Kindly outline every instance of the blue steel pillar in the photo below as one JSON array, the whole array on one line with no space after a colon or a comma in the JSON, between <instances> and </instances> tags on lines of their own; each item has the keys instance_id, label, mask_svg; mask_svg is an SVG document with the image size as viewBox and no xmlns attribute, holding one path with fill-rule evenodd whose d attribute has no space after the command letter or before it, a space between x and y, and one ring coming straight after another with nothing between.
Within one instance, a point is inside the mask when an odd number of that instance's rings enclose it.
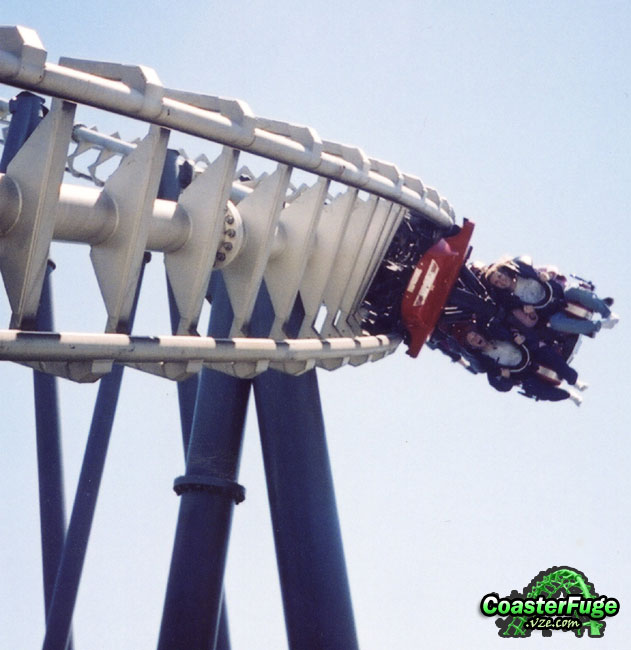
<instances>
[{"instance_id":1,"label":"blue steel pillar","mask_svg":"<svg viewBox=\"0 0 631 650\"><path fill-rule=\"evenodd\" d=\"M177 383L181 428L185 459L188 451L199 380L200 376L196 375ZM158 192L158 198L177 201L183 185L181 174L182 170L178 164L178 150L169 149L165 161L164 168ZM209 646L209 650L230 650L230 643L226 601L224 593L221 606L217 639L214 646ZM179 313L171 286L167 277L167 287L172 334L175 334L179 320ZM192 180L187 178L187 184Z\"/></svg>"},{"instance_id":2,"label":"blue steel pillar","mask_svg":"<svg viewBox=\"0 0 631 650\"><path fill-rule=\"evenodd\" d=\"M55 581L62 552L66 530L61 444L57 387L56 378L34 370L33 375L39 488L40 522L45 613L48 614L52 600ZM39 123L45 110L43 98L23 91L10 100L9 107L12 114L0 163L0 173L5 173L11 161ZM34 325L37 331L53 331L52 298L50 286L50 275L55 265L49 260L47 267L40 303ZM72 641L70 633L67 648L72 650Z\"/></svg>"},{"instance_id":3,"label":"blue steel pillar","mask_svg":"<svg viewBox=\"0 0 631 650\"><path fill-rule=\"evenodd\" d=\"M259 426L289 646L292 650L356 650L358 645L333 484L316 373L312 370L300 376L293 376L270 370L253 379ZM270 319L269 312L262 322ZM260 337L264 330L254 333Z\"/></svg>"},{"instance_id":4,"label":"blue steel pillar","mask_svg":"<svg viewBox=\"0 0 631 650\"><path fill-rule=\"evenodd\" d=\"M38 124L42 117L44 110L44 99L29 92L21 92L9 101L9 109L12 115L8 130L0 163L0 173L5 173L10 162Z\"/></svg>"},{"instance_id":5,"label":"blue steel pillar","mask_svg":"<svg viewBox=\"0 0 631 650\"><path fill-rule=\"evenodd\" d=\"M100 380L99 387L71 516L48 615L46 633L43 644L43 650L66 650L80 581L110 439L124 369L122 365L115 364L111 372ZM133 323L145 265L150 260L150 254L146 253L139 279L134 304L129 321L130 331Z\"/></svg>"},{"instance_id":6,"label":"blue steel pillar","mask_svg":"<svg viewBox=\"0 0 631 650\"><path fill-rule=\"evenodd\" d=\"M63 548L66 531L66 525L63 480L63 471L56 377L35 370L33 375L35 404L39 489L41 538L45 605L45 611L47 616L52 602L55 582ZM36 321L36 331L53 331L52 301L50 286L50 276L55 265L49 260ZM73 646L71 636L66 649L71 650Z\"/></svg>"},{"instance_id":7,"label":"blue steel pillar","mask_svg":"<svg viewBox=\"0 0 631 650\"><path fill-rule=\"evenodd\" d=\"M244 499L244 490L237 482L250 382L204 368L201 373L188 451L185 476L175 479L175 489L181 500L158 646L158 650L207 650L214 648L217 641L227 549L234 505ZM228 335L232 317L229 302L221 276L215 273L211 285L213 304L208 332L210 336L223 337Z\"/></svg>"},{"instance_id":8,"label":"blue steel pillar","mask_svg":"<svg viewBox=\"0 0 631 650\"><path fill-rule=\"evenodd\" d=\"M196 375L182 381L177 382L178 399L184 455L186 456L188 448L198 387L199 376ZM179 321L179 315L170 283L167 278L167 288L172 329L172 333L175 334L175 330Z\"/></svg>"},{"instance_id":9,"label":"blue steel pillar","mask_svg":"<svg viewBox=\"0 0 631 650\"><path fill-rule=\"evenodd\" d=\"M184 451L186 456L190 435L198 384L198 377L194 376L177 383L179 409ZM178 150L168 149L158 192L158 198L173 201L177 201L181 190L180 173L177 160L179 155ZM175 334L179 319L179 314L171 286L167 278L167 287L172 334Z\"/></svg>"}]
</instances>

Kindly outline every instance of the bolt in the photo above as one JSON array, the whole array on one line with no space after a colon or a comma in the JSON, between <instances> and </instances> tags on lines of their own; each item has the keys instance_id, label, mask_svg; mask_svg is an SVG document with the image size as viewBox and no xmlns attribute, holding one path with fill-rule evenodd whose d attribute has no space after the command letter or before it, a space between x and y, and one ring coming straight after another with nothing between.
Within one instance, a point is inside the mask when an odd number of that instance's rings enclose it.
<instances>
[{"instance_id":1,"label":"bolt","mask_svg":"<svg viewBox=\"0 0 631 650\"><path fill-rule=\"evenodd\" d=\"M232 243L230 242L224 242L223 244L223 248L227 251L231 251L233 247Z\"/></svg>"},{"instance_id":2,"label":"bolt","mask_svg":"<svg viewBox=\"0 0 631 650\"><path fill-rule=\"evenodd\" d=\"M223 252L219 251L216 255L216 260L220 262L221 262L225 261L226 257L226 256Z\"/></svg>"},{"instance_id":3,"label":"bolt","mask_svg":"<svg viewBox=\"0 0 631 650\"><path fill-rule=\"evenodd\" d=\"M233 230L232 228L225 231L225 235L229 237L229 238L233 238L236 236L236 232L234 228Z\"/></svg>"},{"instance_id":4,"label":"bolt","mask_svg":"<svg viewBox=\"0 0 631 650\"><path fill-rule=\"evenodd\" d=\"M231 214L227 214L225 218L225 222L231 225L232 224L233 224L235 220L233 215Z\"/></svg>"}]
</instances>

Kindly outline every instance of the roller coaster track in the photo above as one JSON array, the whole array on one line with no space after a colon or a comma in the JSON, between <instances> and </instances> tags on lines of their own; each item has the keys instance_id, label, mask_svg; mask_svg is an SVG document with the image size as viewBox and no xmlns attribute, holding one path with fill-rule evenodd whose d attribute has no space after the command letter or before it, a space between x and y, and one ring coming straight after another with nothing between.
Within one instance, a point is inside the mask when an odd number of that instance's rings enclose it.
<instances>
[{"instance_id":1,"label":"roller coaster track","mask_svg":"<svg viewBox=\"0 0 631 650\"><path fill-rule=\"evenodd\" d=\"M249 394L254 393L266 474L289 646L303 648L318 645L344 650L358 648L315 370L376 360L394 351L401 340L396 323L401 280L434 237L452 229L456 215L448 202L422 181L351 146L325 140L309 127L257 117L244 102L165 88L150 68L65 58L52 65L35 31L21 27L0 27L0 82L27 92L0 103L0 268L11 313L9 329L0 330L0 358L33 367L45 613L44 650L73 647L72 621L125 365L176 381L186 470L173 484L180 504L158 642L159 650L229 648L223 585L232 511L246 493L237 482ZM75 331L53 332L49 276L52 243L56 249L88 247L105 314L104 331L80 332L85 313L63 314ZM81 382L100 380L70 518L66 526L56 379L48 374ZM172 330L141 337L130 333L148 254L164 258ZM130 118L141 136L130 142L76 122L77 105ZM194 159L168 144L171 133L192 135L207 151ZM197 334L204 302L210 302L209 337ZM293 585L299 585L304 598L293 598ZM261 160L266 173L251 173ZM56 285L69 296L75 289ZM259 157L253 164L242 153ZM61 255L60 267L72 256Z\"/></svg>"},{"instance_id":2,"label":"roller coaster track","mask_svg":"<svg viewBox=\"0 0 631 650\"><path fill-rule=\"evenodd\" d=\"M362 327L361 304L399 226L410 211L440 231L450 229L456 217L449 203L417 177L402 172L393 164L368 157L358 148L321 139L312 128L258 117L241 101L165 88L154 71L146 67L61 58L59 64L47 63L47 53L35 32L22 27L0 27L0 82L52 98L49 111L0 176L0 267L12 313L10 330L0 331L0 359L28 363L42 371L80 381L94 381L119 363L176 380L191 376L203 365L248 378L270 367L297 375L317 365L331 370L349 362L355 365L393 353L401 339L396 333L369 335ZM104 334L49 334L29 332L40 301L50 246L53 241L87 244L107 315ZM179 316L174 336L129 337L129 323L145 251L161 252ZM218 157L191 161L180 150L177 161L190 165L190 179L175 201L158 197L171 130L222 145ZM212 271L221 270L233 315L228 339L198 337L197 326ZM116 134L108 136L74 122L77 103L149 123L149 132L134 142L125 142ZM257 298L265 286L275 316L265 339L251 337L251 322ZM276 162L275 171L256 177L237 168L241 151ZM103 180L97 172L113 157L121 157L120 166ZM98 157L85 173L78 169L77 159L92 150ZM10 103L0 99L0 122L10 123ZM292 185L296 170L307 172L312 184ZM65 173L91 180L92 186L64 182ZM301 317L298 327L287 327L299 304Z\"/></svg>"}]
</instances>

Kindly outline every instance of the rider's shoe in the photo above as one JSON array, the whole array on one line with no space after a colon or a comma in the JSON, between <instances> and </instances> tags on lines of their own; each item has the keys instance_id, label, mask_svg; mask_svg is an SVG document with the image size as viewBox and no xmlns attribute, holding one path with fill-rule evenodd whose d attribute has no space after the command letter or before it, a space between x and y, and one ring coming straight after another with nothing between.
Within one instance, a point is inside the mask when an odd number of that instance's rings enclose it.
<instances>
[{"instance_id":1,"label":"rider's shoe","mask_svg":"<svg viewBox=\"0 0 631 650\"><path fill-rule=\"evenodd\" d=\"M611 329L619 322L620 318L618 315L612 312L609 317L601 321L601 328Z\"/></svg>"},{"instance_id":2,"label":"rider's shoe","mask_svg":"<svg viewBox=\"0 0 631 650\"><path fill-rule=\"evenodd\" d=\"M582 404L583 398L578 395L574 393L570 392L569 393L569 398L576 406L580 406Z\"/></svg>"}]
</instances>

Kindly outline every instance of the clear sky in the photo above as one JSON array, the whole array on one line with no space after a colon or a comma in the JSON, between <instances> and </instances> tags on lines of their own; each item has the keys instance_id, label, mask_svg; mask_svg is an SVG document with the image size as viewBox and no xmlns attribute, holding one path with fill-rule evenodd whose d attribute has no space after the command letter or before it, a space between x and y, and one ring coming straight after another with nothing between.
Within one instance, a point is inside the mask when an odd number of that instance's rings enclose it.
<instances>
[{"instance_id":1,"label":"clear sky","mask_svg":"<svg viewBox=\"0 0 631 650\"><path fill-rule=\"evenodd\" d=\"M504 647L491 620L483 619L477 607L483 594L521 589L541 570L560 564L582 569L600 592L620 599L622 612L610 622L598 647L617 650L628 645L631 599L628 368L629 303L628 259L631 170L631 45L631 4L621 1L403 1L184 3L28 3L4 0L1 22L35 28L54 63L61 56L144 64L154 68L165 86L244 99L257 115L311 125L323 138L346 142L418 176L449 199L459 217L476 221L473 258L490 261L504 254L530 253L534 259L592 279L601 294L615 296L622 323L584 343L574 365L590 386L583 405L534 403L517 394L502 394L428 349L413 361L402 352L372 365L318 373L359 640L363 650ZM156 645L178 504L170 486L183 469L175 384L129 370L125 376L75 618L76 648L146 650ZM28 369L4 364L0 378L2 398L0 623L2 648L39 648L44 630L31 376ZM286 644L255 414L250 415L240 477L249 497L235 512L226 582L232 641L234 650L282 650ZM85 247L55 245L55 312L59 330L100 331L105 321ZM95 387L60 382L68 511L90 422ZM169 330L161 260L155 256L144 289L135 333L162 334ZM78 118L130 140L145 134L146 126L103 114L79 113ZM558 632L552 639L530 638L528 648L571 648L578 641ZM0 297L0 327L8 327L9 311L3 291ZM191 156L212 149L203 141L185 143ZM13 90L0 85L0 97L9 98Z\"/></svg>"}]
</instances>

